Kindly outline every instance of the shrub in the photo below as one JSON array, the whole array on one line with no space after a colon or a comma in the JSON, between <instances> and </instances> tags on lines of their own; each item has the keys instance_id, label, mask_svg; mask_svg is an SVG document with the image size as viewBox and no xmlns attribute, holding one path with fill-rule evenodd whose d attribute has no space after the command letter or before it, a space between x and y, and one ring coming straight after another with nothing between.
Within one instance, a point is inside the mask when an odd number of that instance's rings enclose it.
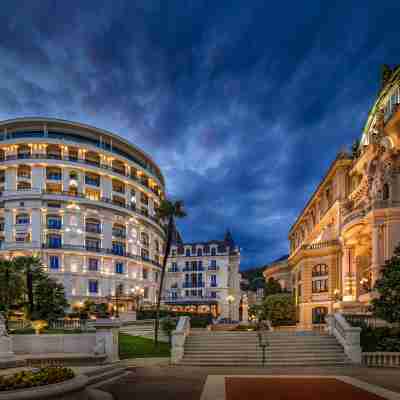
<instances>
[{"instance_id":1,"label":"shrub","mask_svg":"<svg viewBox=\"0 0 400 400\"><path fill-rule=\"evenodd\" d=\"M362 329L360 337L360 343L361 347L364 352L386 351L390 352L391 351L400 351L400 334L398 329L393 329L386 327L373 328L364 326Z\"/></svg>"},{"instance_id":2,"label":"shrub","mask_svg":"<svg viewBox=\"0 0 400 400\"><path fill-rule=\"evenodd\" d=\"M14 390L46 385L62 382L66 380L74 378L74 372L70 368L58 367L47 367L37 370L39 371L23 371L10 375L0 376L0 391Z\"/></svg>"}]
</instances>

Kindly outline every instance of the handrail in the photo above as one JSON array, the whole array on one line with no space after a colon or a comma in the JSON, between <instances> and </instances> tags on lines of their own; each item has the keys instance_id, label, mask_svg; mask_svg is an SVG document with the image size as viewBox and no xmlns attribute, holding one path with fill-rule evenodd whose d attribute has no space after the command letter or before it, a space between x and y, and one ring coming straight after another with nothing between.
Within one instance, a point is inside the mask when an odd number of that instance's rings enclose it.
<instances>
[{"instance_id":1,"label":"handrail","mask_svg":"<svg viewBox=\"0 0 400 400\"><path fill-rule=\"evenodd\" d=\"M183 316L179 318L176 328L172 333L171 361L172 363L176 363L180 361L183 357L184 353L184 347L186 338L190 333L190 317L186 316Z\"/></svg>"},{"instance_id":2,"label":"handrail","mask_svg":"<svg viewBox=\"0 0 400 400\"><path fill-rule=\"evenodd\" d=\"M337 312L332 314L328 314L325 319L328 329L328 333L333 336L335 336L339 343L343 346L345 354L349 357L352 362L357 363L361 363L361 353L360 338L361 328L357 327L352 327L346 320L344 316L341 313Z\"/></svg>"}]
</instances>

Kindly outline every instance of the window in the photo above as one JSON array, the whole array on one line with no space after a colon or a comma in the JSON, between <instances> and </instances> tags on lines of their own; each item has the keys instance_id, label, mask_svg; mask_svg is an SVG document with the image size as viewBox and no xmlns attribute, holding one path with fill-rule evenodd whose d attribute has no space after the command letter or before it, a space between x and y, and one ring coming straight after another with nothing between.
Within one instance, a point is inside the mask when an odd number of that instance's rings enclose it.
<instances>
[{"instance_id":1,"label":"window","mask_svg":"<svg viewBox=\"0 0 400 400\"><path fill-rule=\"evenodd\" d=\"M211 255L214 256L216 255L216 249L217 248L213 247L211 249Z\"/></svg>"},{"instance_id":2,"label":"window","mask_svg":"<svg viewBox=\"0 0 400 400\"><path fill-rule=\"evenodd\" d=\"M320 293L327 292L328 290L328 280L326 279L317 279L312 281L312 293Z\"/></svg>"},{"instance_id":3,"label":"window","mask_svg":"<svg viewBox=\"0 0 400 400\"><path fill-rule=\"evenodd\" d=\"M125 238L126 236L126 230L124 225L116 224L114 224L112 231L113 236L119 237L121 238Z\"/></svg>"},{"instance_id":4,"label":"window","mask_svg":"<svg viewBox=\"0 0 400 400\"><path fill-rule=\"evenodd\" d=\"M146 287L144 289L144 298L147 299L149 298L149 289L150 288Z\"/></svg>"},{"instance_id":5,"label":"window","mask_svg":"<svg viewBox=\"0 0 400 400\"><path fill-rule=\"evenodd\" d=\"M325 323L325 318L328 312L328 309L325 307L317 307L312 309L312 316L313 324L321 324Z\"/></svg>"},{"instance_id":6,"label":"window","mask_svg":"<svg viewBox=\"0 0 400 400\"><path fill-rule=\"evenodd\" d=\"M124 264L121 262L117 262L115 265L115 272L119 274L123 274L124 272Z\"/></svg>"},{"instance_id":7,"label":"window","mask_svg":"<svg viewBox=\"0 0 400 400\"><path fill-rule=\"evenodd\" d=\"M59 260L59 256L55 255L50 255L49 258L49 265L50 269L54 270L58 270L60 266Z\"/></svg>"},{"instance_id":8,"label":"window","mask_svg":"<svg viewBox=\"0 0 400 400\"><path fill-rule=\"evenodd\" d=\"M20 225L21 224L30 224L30 218L29 214L18 214L16 217L16 224Z\"/></svg>"},{"instance_id":9,"label":"window","mask_svg":"<svg viewBox=\"0 0 400 400\"><path fill-rule=\"evenodd\" d=\"M113 242L112 245L112 250L113 254L122 255L126 254L125 253L125 245L121 242Z\"/></svg>"},{"instance_id":10,"label":"window","mask_svg":"<svg viewBox=\"0 0 400 400\"><path fill-rule=\"evenodd\" d=\"M100 245L101 243L99 239L93 238L86 238L85 243L86 249L89 251L99 251L101 246Z\"/></svg>"},{"instance_id":11,"label":"window","mask_svg":"<svg viewBox=\"0 0 400 400\"><path fill-rule=\"evenodd\" d=\"M210 286L213 287L217 287L217 276L215 275L210 275Z\"/></svg>"},{"instance_id":12,"label":"window","mask_svg":"<svg viewBox=\"0 0 400 400\"><path fill-rule=\"evenodd\" d=\"M101 223L99 220L92 218L87 218L85 222L85 228L86 232L95 233L101 234Z\"/></svg>"},{"instance_id":13,"label":"window","mask_svg":"<svg viewBox=\"0 0 400 400\"><path fill-rule=\"evenodd\" d=\"M96 174L92 173L86 173L85 176L85 183L86 185L90 185L98 187L100 186L100 176Z\"/></svg>"},{"instance_id":14,"label":"window","mask_svg":"<svg viewBox=\"0 0 400 400\"><path fill-rule=\"evenodd\" d=\"M50 215L48 216L47 217L47 228L50 229L61 229L62 223L62 221L61 216L57 215Z\"/></svg>"},{"instance_id":15,"label":"window","mask_svg":"<svg viewBox=\"0 0 400 400\"><path fill-rule=\"evenodd\" d=\"M171 251L171 256L176 256L176 251L177 250L173 249Z\"/></svg>"},{"instance_id":16,"label":"window","mask_svg":"<svg viewBox=\"0 0 400 400\"><path fill-rule=\"evenodd\" d=\"M88 270L94 272L98 271L99 260L95 258L89 258L88 263Z\"/></svg>"},{"instance_id":17,"label":"window","mask_svg":"<svg viewBox=\"0 0 400 400\"><path fill-rule=\"evenodd\" d=\"M190 291L189 290L185 290L185 295L187 298L190 294Z\"/></svg>"},{"instance_id":18,"label":"window","mask_svg":"<svg viewBox=\"0 0 400 400\"><path fill-rule=\"evenodd\" d=\"M210 292L210 297L213 298L217 298L217 294L214 290L213 292Z\"/></svg>"},{"instance_id":19,"label":"window","mask_svg":"<svg viewBox=\"0 0 400 400\"><path fill-rule=\"evenodd\" d=\"M47 179L50 180L55 180L60 181L62 178L62 172L61 168L53 167L47 167L46 171Z\"/></svg>"},{"instance_id":20,"label":"window","mask_svg":"<svg viewBox=\"0 0 400 400\"><path fill-rule=\"evenodd\" d=\"M61 239L61 235L51 234L47 236L47 244L49 248L61 248L62 246Z\"/></svg>"},{"instance_id":21,"label":"window","mask_svg":"<svg viewBox=\"0 0 400 400\"><path fill-rule=\"evenodd\" d=\"M383 200L388 200L389 198L389 186L386 182L383 186L383 192L382 197L383 195Z\"/></svg>"},{"instance_id":22,"label":"window","mask_svg":"<svg viewBox=\"0 0 400 400\"><path fill-rule=\"evenodd\" d=\"M315 277L325 276L328 275L328 266L325 264L317 264L319 265L315 265L312 270L312 276Z\"/></svg>"},{"instance_id":23,"label":"window","mask_svg":"<svg viewBox=\"0 0 400 400\"><path fill-rule=\"evenodd\" d=\"M203 253L201 248L198 248L197 251L197 256L202 256L202 252Z\"/></svg>"},{"instance_id":24,"label":"window","mask_svg":"<svg viewBox=\"0 0 400 400\"><path fill-rule=\"evenodd\" d=\"M185 252L186 256L190 256L190 250L188 247Z\"/></svg>"},{"instance_id":25,"label":"window","mask_svg":"<svg viewBox=\"0 0 400 400\"><path fill-rule=\"evenodd\" d=\"M147 269L143 269L142 276L143 274L143 279L148 279L148 270Z\"/></svg>"},{"instance_id":26,"label":"window","mask_svg":"<svg viewBox=\"0 0 400 400\"><path fill-rule=\"evenodd\" d=\"M124 194L125 192L125 186L123 182L119 181L114 179L112 182L112 189L115 193L116 192Z\"/></svg>"},{"instance_id":27,"label":"window","mask_svg":"<svg viewBox=\"0 0 400 400\"><path fill-rule=\"evenodd\" d=\"M171 298L173 299L177 299L178 297L178 293L176 291L172 291L171 294Z\"/></svg>"},{"instance_id":28,"label":"window","mask_svg":"<svg viewBox=\"0 0 400 400\"><path fill-rule=\"evenodd\" d=\"M88 283L89 289L89 293L93 294L97 294L98 292L98 281L96 280L89 280Z\"/></svg>"},{"instance_id":29,"label":"window","mask_svg":"<svg viewBox=\"0 0 400 400\"><path fill-rule=\"evenodd\" d=\"M172 262L171 271L174 272L178 272L178 266L176 262Z\"/></svg>"},{"instance_id":30,"label":"window","mask_svg":"<svg viewBox=\"0 0 400 400\"><path fill-rule=\"evenodd\" d=\"M216 270L217 267L216 260L210 260L210 262L209 269L212 270Z\"/></svg>"}]
</instances>

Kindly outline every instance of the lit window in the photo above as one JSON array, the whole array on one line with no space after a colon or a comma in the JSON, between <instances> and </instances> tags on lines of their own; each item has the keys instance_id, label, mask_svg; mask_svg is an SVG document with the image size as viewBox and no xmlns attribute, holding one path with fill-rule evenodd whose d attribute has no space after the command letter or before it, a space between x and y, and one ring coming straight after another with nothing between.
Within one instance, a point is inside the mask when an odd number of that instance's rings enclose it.
<instances>
[{"instance_id":1,"label":"lit window","mask_svg":"<svg viewBox=\"0 0 400 400\"><path fill-rule=\"evenodd\" d=\"M96 280L89 280L88 284L89 286L89 293L93 293L94 294L98 293L98 281Z\"/></svg>"},{"instance_id":2,"label":"lit window","mask_svg":"<svg viewBox=\"0 0 400 400\"><path fill-rule=\"evenodd\" d=\"M30 218L29 214L18 214L16 217L16 224L30 224Z\"/></svg>"},{"instance_id":3,"label":"lit window","mask_svg":"<svg viewBox=\"0 0 400 400\"><path fill-rule=\"evenodd\" d=\"M88 267L89 271L94 271L92 272L98 271L99 260L95 258L89 258L88 263Z\"/></svg>"},{"instance_id":4,"label":"lit window","mask_svg":"<svg viewBox=\"0 0 400 400\"><path fill-rule=\"evenodd\" d=\"M119 274L123 274L124 272L124 264L121 262L117 262L115 265L115 272Z\"/></svg>"},{"instance_id":5,"label":"lit window","mask_svg":"<svg viewBox=\"0 0 400 400\"><path fill-rule=\"evenodd\" d=\"M60 266L59 260L59 256L55 255L50 255L49 258L49 265L50 269L54 270L58 270Z\"/></svg>"}]
</instances>

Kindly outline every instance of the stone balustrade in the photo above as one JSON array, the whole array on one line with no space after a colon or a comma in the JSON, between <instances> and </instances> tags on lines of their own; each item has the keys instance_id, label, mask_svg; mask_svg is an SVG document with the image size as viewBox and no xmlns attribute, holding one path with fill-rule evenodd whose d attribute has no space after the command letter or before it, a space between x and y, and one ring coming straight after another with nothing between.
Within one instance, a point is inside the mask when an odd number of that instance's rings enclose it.
<instances>
[{"instance_id":1,"label":"stone balustrade","mask_svg":"<svg viewBox=\"0 0 400 400\"><path fill-rule=\"evenodd\" d=\"M363 364L373 367L400 367L400 352L362 352L362 360Z\"/></svg>"},{"instance_id":2,"label":"stone balustrade","mask_svg":"<svg viewBox=\"0 0 400 400\"><path fill-rule=\"evenodd\" d=\"M173 331L172 336L171 360L172 363L176 363L180 361L183 357L184 353L184 347L186 338L190 333L190 317L184 316L179 318L177 326L175 331Z\"/></svg>"},{"instance_id":3,"label":"stone balustrade","mask_svg":"<svg viewBox=\"0 0 400 400\"><path fill-rule=\"evenodd\" d=\"M337 312L333 314L328 314L326 317L327 329L330 335L335 336L339 343L343 346L345 353L353 363L362 363L360 339L361 328L357 327L352 327L346 320L342 314Z\"/></svg>"}]
</instances>

